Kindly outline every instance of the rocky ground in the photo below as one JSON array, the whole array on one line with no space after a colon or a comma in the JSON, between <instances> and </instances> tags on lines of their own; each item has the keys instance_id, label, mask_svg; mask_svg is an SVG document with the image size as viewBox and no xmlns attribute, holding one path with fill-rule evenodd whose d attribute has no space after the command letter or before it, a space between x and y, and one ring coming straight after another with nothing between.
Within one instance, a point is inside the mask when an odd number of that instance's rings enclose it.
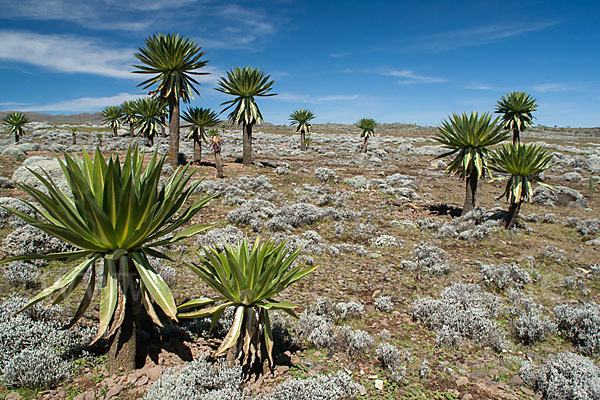
<instances>
[{"instance_id":1,"label":"rocky ground","mask_svg":"<svg viewBox=\"0 0 600 400\"><path fill-rule=\"evenodd\" d=\"M464 193L463 182L444 173L445 160L433 160L444 151L431 138L435 128L396 124L381 125L366 154L359 153L362 142L355 127L331 124L314 126L310 150L301 153L298 138L288 127L268 125L254 129L255 166L245 168L234 160L241 155L241 132L235 127L223 127L225 179L217 180L212 157L204 148L203 165L195 167L197 178L204 178L195 195L221 193L197 219L214 225L212 230L170 250L176 262L155 265L172 288L178 303L211 292L181 264L201 245L236 243L245 236L271 235L292 248L303 247L302 260L320 268L284 293L284 297L301 305L301 319L277 318L279 349L274 374L240 385L238 372L210 359L232 317L225 315L218 330L209 334L204 320L147 332L150 350L144 368L130 374L108 375L105 358L84 349L97 318L97 309L72 333L61 331L57 321L74 313L79 297L74 295L59 309L42 307L16 321L12 315L15 306L47 285L68 268L61 264L10 264L0 276L0 290L6 298L0 306L0 398L159 399L195 385L198 399L241 398L245 395L268 399L306 398L413 399L467 399L600 398L600 291L600 199L600 137L598 129L534 128L523 133L523 141L542 143L554 154L554 165L541 178L555 189L538 188L533 203L523 205L518 228L505 232L501 219L508 206L500 197L504 182L480 183L478 209L459 219ZM82 145L91 152L99 143L104 152L124 151L132 142L124 129L117 138L100 125L79 124L74 145L70 126L35 121L18 146L7 136L0 137L0 205L26 207L13 199L25 197L14 183L37 184L28 168L46 170L59 186L65 184L55 156L61 151L80 152ZM4 254L65 249L66 245L45 236L1 210L0 237ZM159 138L154 142L160 153L168 152L168 138ZM193 156L191 142L182 141L182 152L188 160ZM51 388L25 388L27 382L42 382ZM35 368L35 363L54 366L50 371ZM43 340L33 339L38 331L48 332ZM212 376L210 387L200 376ZM70 343L57 351L57 343ZM165 177L174 171L166 166ZM141 147L146 141L133 139Z\"/></svg>"}]
</instances>

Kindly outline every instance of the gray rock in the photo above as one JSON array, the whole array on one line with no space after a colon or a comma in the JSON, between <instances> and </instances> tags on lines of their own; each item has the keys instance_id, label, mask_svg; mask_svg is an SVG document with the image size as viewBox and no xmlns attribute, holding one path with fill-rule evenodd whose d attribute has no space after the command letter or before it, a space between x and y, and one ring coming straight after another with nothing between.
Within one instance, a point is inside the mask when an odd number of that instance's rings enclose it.
<instances>
[{"instance_id":1,"label":"gray rock","mask_svg":"<svg viewBox=\"0 0 600 400\"><path fill-rule=\"evenodd\" d=\"M574 189L562 186L556 186L551 189L541 186L535 189L532 199L532 203L548 206L557 206L577 208L583 209L588 208L588 203L584 196Z\"/></svg>"},{"instance_id":2,"label":"gray rock","mask_svg":"<svg viewBox=\"0 0 600 400\"><path fill-rule=\"evenodd\" d=\"M47 190L44 186L30 170L32 170L40 174L45 177L44 172L48 174L55 184L61 189L67 193L70 193L66 179L58 161L55 159L41 159L37 158L33 161L26 160L23 166L19 167L13 174L12 179L15 183L28 185L40 190L47 192Z\"/></svg>"}]
</instances>

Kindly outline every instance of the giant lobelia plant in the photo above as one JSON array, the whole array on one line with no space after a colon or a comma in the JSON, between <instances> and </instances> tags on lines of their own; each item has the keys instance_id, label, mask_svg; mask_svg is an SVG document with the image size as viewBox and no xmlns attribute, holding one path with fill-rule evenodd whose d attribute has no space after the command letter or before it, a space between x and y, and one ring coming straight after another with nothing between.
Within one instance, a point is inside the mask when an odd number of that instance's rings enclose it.
<instances>
[{"instance_id":1,"label":"giant lobelia plant","mask_svg":"<svg viewBox=\"0 0 600 400\"><path fill-rule=\"evenodd\" d=\"M47 193L28 185L20 185L37 203L24 201L43 217L36 219L15 209L3 207L44 232L77 246L79 250L45 255L31 254L2 259L0 264L18 260L45 259L64 259L78 262L70 271L30 300L20 311L24 311L42 300L53 298L55 305L70 296L81 282L87 279L87 287L75 315L67 326L71 327L81 318L92 302L96 279L101 279L98 335L93 342L103 338L110 339L109 361L112 371L134 369L136 356L136 328L143 308L154 323L161 325L159 310L169 319L175 321L177 311L172 293L165 282L149 263L148 256L169 259L158 247L175 243L206 229L207 225L193 225L181 230L212 197L205 197L180 212L199 182L186 187L194 174L186 174L187 168L179 168L159 189L159 180L165 158L158 158L155 152L147 167L143 170L144 154L130 147L122 165L118 155L107 160L97 148L93 160L84 150L82 160L64 154L64 161L59 160L71 192L71 197L58 188L49 175L30 170L46 188ZM96 269L101 262L104 269Z\"/></svg>"},{"instance_id":2,"label":"giant lobelia plant","mask_svg":"<svg viewBox=\"0 0 600 400\"><path fill-rule=\"evenodd\" d=\"M490 147L497 145L509 137L509 133L503 130L501 125L497 125L499 118L491 119L491 115L487 113L480 116L476 113L466 114L454 114L438 127L438 132L433 139L441 143L443 147L449 150L435 158L441 158L453 155L454 159L447 165L446 172L453 174L459 173L460 178L466 180L465 191L465 199L462 211L463 216L475 207L478 181L487 171L489 174L488 162Z\"/></svg>"},{"instance_id":3,"label":"giant lobelia plant","mask_svg":"<svg viewBox=\"0 0 600 400\"><path fill-rule=\"evenodd\" d=\"M286 242L276 245L272 239L261 243L259 236L252 246L248 245L247 238L236 248L226 246L222 249L202 248L204 255L198 254L201 263L189 265L192 270L220 295L215 298L200 298L192 300L179 306L179 318L197 318L212 315L212 327L214 327L227 307L235 307L233 324L215 355L219 356L230 350L229 357L230 361L239 360L247 372L257 367L262 366L267 357L272 367L273 336L270 325L269 310L280 310L296 317L293 310L297 307L294 303L274 298L281 292L317 268L317 267L306 268L304 264L292 266L302 249L290 253L286 248ZM199 310L182 312L197 307L205 307ZM206 307L216 302L220 304Z\"/></svg>"},{"instance_id":4,"label":"giant lobelia plant","mask_svg":"<svg viewBox=\"0 0 600 400\"><path fill-rule=\"evenodd\" d=\"M19 112L8 113L3 119L3 122L8 125L7 132L14 134L15 143L19 144L20 137L24 135L25 132L23 128L24 125L30 122L30 121L26 114Z\"/></svg>"},{"instance_id":5,"label":"giant lobelia plant","mask_svg":"<svg viewBox=\"0 0 600 400\"><path fill-rule=\"evenodd\" d=\"M539 180L539 174L550 167L553 155L545 151L543 147L533 144L519 144L503 144L503 146L490 154L491 163L490 168L494 171L507 175L493 179L497 180L508 178L504 193L498 198L505 197L509 202L509 210L506 219L506 229L512 228L517 220L521 205L525 201L529 201L533 195L533 183L536 182L542 186L550 187Z\"/></svg>"}]
</instances>

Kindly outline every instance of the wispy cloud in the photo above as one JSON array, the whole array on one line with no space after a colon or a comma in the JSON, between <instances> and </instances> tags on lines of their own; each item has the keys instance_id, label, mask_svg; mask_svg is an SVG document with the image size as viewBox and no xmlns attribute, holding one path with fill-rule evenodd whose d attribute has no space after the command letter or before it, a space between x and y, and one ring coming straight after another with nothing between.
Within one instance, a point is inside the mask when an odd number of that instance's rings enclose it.
<instances>
[{"instance_id":1,"label":"wispy cloud","mask_svg":"<svg viewBox=\"0 0 600 400\"><path fill-rule=\"evenodd\" d=\"M575 91L579 91L585 88L581 85L576 83L558 82L553 83L548 83L538 84L531 87L532 90L540 92L556 92Z\"/></svg>"},{"instance_id":2,"label":"wispy cloud","mask_svg":"<svg viewBox=\"0 0 600 400\"><path fill-rule=\"evenodd\" d=\"M485 83L476 82L472 82L467 84L463 87L466 89L472 90L493 91L505 91L506 89L502 87L489 84Z\"/></svg>"},{"instance_id":3,"label":"wispy cloud","mask_svg":"<svg viewBox=\"0 0 600 400\"><path fill-rule=\"evenodd\" d=\"M289 93L282 93L272 98L274 100L290 101L295 102L299 102L313 104L320 104L330 102L346 101L350 101L358 99L359 95L355 94L347 95L338 95L316 96L293 93L287 92Z\"/></svg>"},{"instance_id":4,"label":"wispy cloud","mask_svg":"<svg viewBox=\"0 0 600 400\"><path fill-rule=\"evenodd\" d=\"M114 96L96 97L86 97L40 105L28 105L24 107L20 107L20 111L43 112L93 112L98 111L108 106L122 103L123 101L135 99L143 96L142 94L120 93Z\"/></svg>"},{"instance_id":5,"label":"wispy cloud","mask_svg":"<svg viewBox=\"0 0 600 400\"><path fill-rule=\"evenodd\" d=\"M155 18L149 14L138 12L138 19L127 18L128 12L132 12L135 8L128 6L129 2L116 2L109 0L88 1L72 0L4 0L2 10L2 17L7 19L50 20L68 21L87 28L110 30L114 29L132 31L140 31L149 28L152 24ZM150 1L144 2L150 7L155 7L163 1ZM137 4L142 2L133 2Z\"/></svg>"},{"instance_id":6,"label":"wispy cloud","mask_svg":"<svg viewBox=\"0 0 600 400\"><path fill-rule=\"evenodd\" d=\"M198 40L203 47L236 49L247 48L251 44L274 34L277 30L277 25L282 25L283 19L269 14L260 7L217 2L209 0L78 0L3 0L1 19L22 20L66 21L91 30L112 30L130 31L136 34L145 34L158 28L164 32L185 30L195 32L194 38Z\"/></svg>"},{"instance_id":7,"label":"wispy cloud","mask_svg":"<svg viewBox=\"0 0 600 400\"><path fill-rule=\"evenodd\" d=\"M333 53L329 54L330 57L337 58L343 58L351 55L351 53L347 52L343 52L345 53Z\"/></svg>"},{"instance_id":8,"label":"wispy cloud","mask_svg":"<svg viewBox=\"0 0 600 400\"><path fill-rule=\"evenodd\" d=\"M406 69L401 70L386 70L381 74L404 79L397 80L399 84L407 84L430 83L437 83L446 82L446 79L441 78L437 77L426 76L415 74L412 70Z\"/></svg>"},{"instance_id":9,"label":"wispy cloud","mask_svg":"<svg viewBox=\"0 0 600 400\"><path fill-rule=\"evenodd\" d=\"M527 33L546 29L561 23L560 21L528 21L523 23L513 23L479 26L463 29L416 37L409 40L404 46L399 46L403 50L410 50L408 51L423 50L437 52L449 51L460 48L480 45L492 43Z\"/></svg>"},{"instance_id":10,"label":"wispy cloud","mask_svg":"<svg viewBox=\"0 0 600 400\"><path fill-rule=\"evenodd\" d=\"M140 79L136 75L131 73L131 65L134 60L134 49L112 49L102 46L99 41L64 35L43 35L29 32L17 31L0 31L0 60L13 62L30 64L60 72L73 73L86 73L115 78Z\"/></svg>"},{"instance_id":11,"label":"wispy cloud","mask_svg":"<svg viewBox=\"0 0 600 400\"><path fill-rule=\"evenodd\" d=\"M24 63L64 73L82 73L114 78L132 79L142 82L145 75L131 73L135 69L131 66L138 61L133 55L138 49L115 49L106 47L98 40L68 35L43 35L35 33L22 31L0 31L0 60L17 63ZM209 75L196 76L195 79L201 83L215 84L219 76L222 72L217 66L209 66L203 67L202 72L208 72Z\"/></svg>"},{"instance_id":12,"label":"wispy cloud","mask_svg":"<svg viewBox=\"0 0 600 400\"><path fill-rule=\"evenodd\" d=\"M276 24L279 20L269 15L263 10L259 8L247 8L234 4L230 4L222 5L220 4L215 7L207 7L194 11L207 15L212 16L212 22L208 22L205 31L200 33L197 38L204 47L211 48L238 49L248 49L250 45L263 39L271 36L277 31Z\"/></svg>"}]
</instances>

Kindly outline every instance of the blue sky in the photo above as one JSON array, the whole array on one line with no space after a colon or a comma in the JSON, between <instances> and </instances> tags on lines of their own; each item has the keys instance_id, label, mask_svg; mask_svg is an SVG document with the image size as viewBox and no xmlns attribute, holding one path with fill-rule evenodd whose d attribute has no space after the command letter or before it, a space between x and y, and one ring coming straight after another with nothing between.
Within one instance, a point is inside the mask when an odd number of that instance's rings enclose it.
<instances>
[{"instance_id":1,"label":"blue sky","mask_svg":"<svg viewBox=\"0 0 600 400\"><path fill-rule=\"evenodd\" d=\"M298 0L221 2L205 0L2 0L0 19L0 110L42 111L55 114L96 111L145 94L137 85L144 75L133 74L134 54L150 34L176 32L195 40L205 50L209 75L201 78L200 95L191 104L220 111L227 96L214 90L217 79L232 67L249 65L261 68L275 80L275 96L257 100L266 122L286 123L293 109L309 108L317 115L315 122L353 123L362 117L371 117L380 122L398 122L436 125L452 112L493 111L496 101L509 90L529 91L538 101L537 123L550 126L600 126L600 1L459 1L346 1Z\"/></svg>"}]
</instances>

